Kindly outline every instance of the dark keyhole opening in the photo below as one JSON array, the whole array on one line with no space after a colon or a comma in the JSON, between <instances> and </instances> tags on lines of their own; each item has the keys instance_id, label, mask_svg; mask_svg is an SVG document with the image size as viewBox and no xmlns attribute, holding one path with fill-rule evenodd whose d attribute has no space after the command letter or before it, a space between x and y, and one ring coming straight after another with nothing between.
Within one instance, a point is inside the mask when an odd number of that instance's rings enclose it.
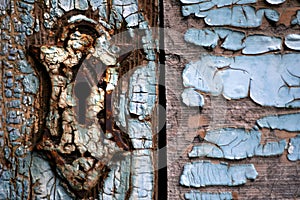
<instances>
[{"instance_id":1,"label":"dark keyhole opening","mask_svg":"<svg viewBox=\"0 0 300 200\"><path fill-rule=\"evenodd\" d=\"M80 82L76 84L74 90L75 90L75 94L78 99L79 103L78 115L78 120L80 124L85 124L86 115L86 100L87 98L90 94L91 90L89 84L86 82Z\"/></svg>"}]
</instances>

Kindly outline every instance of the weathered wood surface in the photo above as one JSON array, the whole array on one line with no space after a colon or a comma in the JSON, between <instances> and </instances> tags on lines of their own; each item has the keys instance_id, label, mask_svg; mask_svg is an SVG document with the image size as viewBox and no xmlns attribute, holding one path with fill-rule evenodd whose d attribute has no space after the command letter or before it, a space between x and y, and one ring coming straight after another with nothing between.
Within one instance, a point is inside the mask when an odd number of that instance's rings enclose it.
<instances>
[{"instance_id":1,"label":"weathered wood surface","mask_svg":"<svg viewBox=\"0 0 300 200\"><path fill-rule=\"evenodd\" d=\"M41 1L28 0L12 1L4 0L0 2L1 36L1 95L0 170L0 199L153 199L157 195L155 186L157 181L155 166L156 155L155 124L157 124L156 107L157 97L158 58L154 41L159 37L154 29L150 30L158 24L158 3L154 1L107 1L103 0Z\"/></svg>"},{"instance_id":2,"label":"weathered wood surface","mask_svg":"<svg viewBox=\"0 0 300 200\"><path fill-rule=\"evenodd\" d=\"M299 113L299 85L298 60L300 56L298 50L297 39L299 28L298 16L300 5L298 1L266 1L262 0L238 1L208 1L164 0L164 27L169 29L165 31L166 74L167 139L168 175L168 199L298 199L300 195L299 190L299 145L297 135L300 129L293 127L299 122L299 115L294 113ZM226 166L234 166L245 167L250 165L254 166L257 176L249 175L228 170L224 173ZM246 177L254 180L241 181ZM243 182L243 185L231 186ZM290 92L283 94L284 89ZM219 165L222 162L228 163Z\"/></svg>"}]
</instances>

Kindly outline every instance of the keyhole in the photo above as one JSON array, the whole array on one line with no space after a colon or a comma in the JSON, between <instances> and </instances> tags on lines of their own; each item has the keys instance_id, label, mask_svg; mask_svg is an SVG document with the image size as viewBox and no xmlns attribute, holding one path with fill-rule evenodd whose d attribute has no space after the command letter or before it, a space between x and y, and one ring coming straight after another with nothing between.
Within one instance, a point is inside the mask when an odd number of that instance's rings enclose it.
<instances>
[{"instance_id":1,"label":"keyhole","mask_svg":"<svg viewBox=\"0 0 300 200\"><path fill-rule=\"evenodd\" d=\"M90 94L91 90L89 84L86 82L80 82L76 84L74 90L75 88L75 94L78 99L79 103L78 120L80 124L85 124L85 120L86 116L85 117L86 109L86 100L87 98Z\"/></svg>"}]
</instances>

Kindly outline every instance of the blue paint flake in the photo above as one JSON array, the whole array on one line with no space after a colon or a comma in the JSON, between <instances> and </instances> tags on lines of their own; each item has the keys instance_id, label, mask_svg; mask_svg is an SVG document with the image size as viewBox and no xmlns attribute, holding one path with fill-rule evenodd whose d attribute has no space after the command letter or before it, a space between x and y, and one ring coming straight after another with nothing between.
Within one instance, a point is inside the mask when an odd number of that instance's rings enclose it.
<instances>
[{"instance_id":1,"label":"blue paint flake","mask_svg":"<svg viewBox=\"0 0 300 200\"><path fill-rule=\"evenodd\" d=\"M249 132L245 131L245 129L226 128L209 131L207 132L204 138L205 142L209 143L202 143L193 147L192 151L189 153L189 157L205 157L203 156L214 158L224 158L228 159L233 160L243 159L255 156L269 156L282 155L284 151L286 145L286 141L282 140L278 142L269 142L264 145L260 144L261 140L261 132L253 130Z\"/></svg>"},{"instance_id":2,"label":"blue paint flake","mask_svg":"<svg viewBox=\"0 0 300 200\"><path fill-rule=\"evenodd\" d=\"M258 126L262 128L276 129L288 131L292 132L296 131L300 131L300 113L295 113L297 114L293 114L277 115L269 116L262 118L258 120L257 121Z\"/></svg>"},{"instance_id":3,"label":"blue paint flake","mask_svg":"<svg viewBox=\"0 0 300 200\"><path fill-rule=\"evenodd\" d=\"M300 95L299 91L300 87L300 68L294 67L297 66L300 61L300 54L285 54L283 55L273 55L247 56L241 56L231 57L208 55L203 55L198 61L188 63L183 72L183 82L184 86L196 89L200 91L214 95L218 95L222 94L226 99L240 99L249 94L251 99L255 102L263 106L286 107L300 107Z\"/></svg>"},{"instance_id":4,"label":"blue paint flake","mask_svg":"<svg viewBox=\"0 0 300 200\"><path fill-rule=\"evenodd\" d=\"M184 196L186 200L232 200L232 193L230 192L213 193L201 192L195 191L191 191L191 192L185 194Z\"/></svg>"},{"instance_id":5,"label":"blue paint flake","mask_svg":"<svg viewBox=\"0 0 300 200\"><path fill-rule=\"evenodd\" d=\"M300 135L298 134L295 138L291 138L290 141L289 145L287 158L291 161L295 161L300 160Z\"/></svg>"},{"instance_id":6,"label":"blue paint flake","mask_svg":"<svg viewBox=\"0 0 300 200\"><path fill-rule=\"evenodd\" d=\"M187 163L184 167L183 171L180 177L180 183L182 186L193 187L218 186L216 185L223 186L236 186L245 184L248 180L246 179L255 180L258 174L253 164L232 165L228 165L227 163L214 164L209 161L196 161L198 162Z\"/></svg>"}]
</instances>

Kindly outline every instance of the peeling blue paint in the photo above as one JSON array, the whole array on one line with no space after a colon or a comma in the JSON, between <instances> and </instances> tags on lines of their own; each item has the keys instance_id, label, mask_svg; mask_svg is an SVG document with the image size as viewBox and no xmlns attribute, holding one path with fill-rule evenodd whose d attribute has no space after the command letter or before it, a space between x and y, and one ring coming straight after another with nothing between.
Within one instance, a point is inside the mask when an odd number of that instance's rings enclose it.
<instances>
[{"instance_id":1,"label":"peeling blue paint","mask_svg":"<svg viewBox=\"0 0 300 200\"><path fill-rule=\"evenodd\" d=\"M284 139L277 142L269 142L264 145L260 144L255 150L255 155L258 156L271 156L282 155L286 146L286 140Z\"/></svg>"},{"instance_id":2,"label":"peeling blue paint","mask_svg":"<svg viewBox=\"0 0 300 200\"><path fill-rule=\"evenodd\" d=\"M223 96L229 99L239 99L250 93L250 98L255 102L263 106L286 107L300 107L300 95L299 91L300 85L300 69L295 67L300 61L300 54L287 54L283 55L274 55L248 56L242 56L230 57L207 55L201 56L200 61L188 63L183 72L183 83L185 87L190 87L208 93L215 95L223 94ZM238 80L236 76L237 72L240 76Z\"/></svg>"},{"instance_id":3,"label":"peeling blue paint","mask_svg":"<svg viewBox=\"0 0 300 200\"><path fill-rule=\"evenodd\" d=\"M9 7L10 3L10 1L8 0L0 0L0 10L4 11Z\"/></svg>"},{"instance_id":4,"label":"peeling blue paint","mask_svg":"<svg viewBox=\"0 0 300 200\"><path fill-rule=\"evenodd\" d=\"M234 5L249 4L255 3L258 1L256 0L179 0L184 4L193 4L200 5L201 9L205 10L204 9L204 8L209 7L208 9L213 7L216 6L219 8L221 7Z\"/></svg>"},{"instance_id":5,"label":"peeling blue paint","mask_svg":"<svg viewBox=\"0 0 300 200\"><path fill-rule=\"evenodd\" d=\"M200 30L192 28L190 29L188 29L184 36L185 41L195 44L200 46L213 48L216 47L219 39L217 34L212 31L208 29Z\"/></svg>"},{"instance_id":6,"label":"peeling blue paint","mask_svg":"<svg viewBox=\"0 0 300 200\"><path fill-rule=\"evenodd\" d=\"M255 180L258 174L253 164L229 165L223 162L219 164L214 164L209 161L198 161L194 162L185 164L183 171L180 177L180 183L182 186L193 187L197 187L214 186L218 185L223 186L233 186L242 185L246 183L248 179Z\"/></svg>"},{"instance_id":7,"label":"peeling blue paint","mask_svg":"<svg viewBox=\"0 0 300 200\"><path fill-rule=\"evenodd\" d=\"M32 68L26 60L22 60L20 61L19 61L17 65L18 65L18 69L23 73L32 73L33 71L33 69Z\"/></svg>"},{"instance_id":8,"label":"peeling blue paint","mask_svg":"<svg viewBox=\"0 0 300 200\"><path fill-rule=\"evenodd\" d=\"M269 9L266 9L265 12L265 17L269 20L273 22L278 22L280 18L280 15L277 11Z\"/></svg>"},{"instance_id":9,"label":"peeling blue paint","mask_svg":"<svg viewBox=\"0 0 300 200\"><path fill-rule=\"evenodd\" d=\"M26 76L25 76L22 83L23 83L24 89L25 92L29 93L36 94L39 88L39 81L37 77L31 74L30 74Z\"/></svg>"},{"instance_id":10,"label":"peeling blue paint","mask_svg":"<svg viewBox=\"0 0 300 200\"><path fill-rule=\"evenodd\" d=\"M45 160L39 155L35 153L33 153L32 158L32 165L30 166L31 178L32 184L35 184L36 188L34 188L34 193L36 198L39 199L45 199L48 197L47 196L60 198L61 199L71 200L70 194L62 187L59 179L55 177L55 174L53 173L51 168L48 162Z\"/></svg>"},{"instance_id":11,"label":"peeling blue paint","mask_svg":"<svg viewBox=\"0 0 300 200\"><path fill-rule=\"evenodd\" d=\"M290 141L288 149L288 153L287 158L291 161L295 161L300 160L300 135L298 134L295 138L291 138Z\"/></svg>"},{"instance_id":12,"label":"peeling blue paint","mask_svg":"<svg viewBox=\"0 0 300 200\"><path fill-rule=\"evenodd\" d=\"M241 41L244 39L245 35L243 32L234 31L230 31L230 33L226 36L225 40L221 46L222 48L234 51L240 50L244 48L245 46L245 44ZM217 30L216 31L217 33Z\"/></svg>"},{"instance_id":13,"label":"peeling blue paint","mask_svg":"<svg viewBox=\"0 0 300 200\"><path fill-rule=\"evenodd\" d=\"M261 9L257 10L251 6L232 6L232 8L228 7L223 7L215 9L211 9L215 4L216 6L218 1L214 1L214 3L210 2L202 2L198 4L192 4L188 5L188 4L182 6L182 12L183 16L188 16L195 13L195 17L204 18L205 23L210 26L230 26L247 28L254 27L259 27L262 23L263 16L272 21L275 22L279 21L279 14L277 11L269 9ZM222 5L227 5L231 3L230 0L228 3L221 1ZM255 3L250 1L248 2Z\"/></svg>"},{"instance_id":14,"label":"peeling blue paint","mask_svg":"<svg viewBox=\"0 0 300 200\"><path fill-rule=\"evenodd\" d=\"M296 14L296 18L295 16L291 21L291 24L294 25L298 24L299 26L300 22L300 10L298 10Z\"/></svg>"},{"instance_id":15,"label":"peeling blue paint","mask_svg":"<svg viewBox=\"0 0 300 200\"><path fill-rule=\"evenodd\" d=\"M300 35L298 34L290 34L286 36L285 39L285 45L289 48L295 50L300 50Z\"/></svg>"},{"instance_id":16,"label":"peeling blue paint","mask_svg":"<svg viewBox=\"0 0 300 200\"><path fill-rule=\"evenodd\" d=\"M193 191L192 191L190 192L185 194L184 196L186 200L231 200L233 199L232 194L231 192L212 193L203 192Z\"/></svg>"},{"instance_id":17,"label":"peeling blue paint","mask_svg":"<svg viewBox=\"0 0 300 200\"><path fill-rule=\"evenodd\" d=\"M199 46L213 48L217 46L221 39L225 41L220 46L225 49L235 51L242 50L242 53L251 55L255 54L259 54L274 51L281 50L282 46L282 42L281 38L262 35L250 35L246 37L245 33L239 31L235 31L228 29L221 28L209 29L196 29L192 28L187 30L184 37L185 41Z\"/></svg>"},{"instance_id":18,"label":"peeling blue paint","mask_svg":"<svg viewBox=\"0 0 300 200\"><path fill-rule=\"evenodd\" d=\"M153 62L149 62L147 66L145 67L141 67L136 69L130 79L129 100L129 112L133 114L138 115L140 120L141 120L150 115L154 106L156 97L155 83L156 81L154 68L156 64ZM141 93L140 92L136 92L135 93L134 88L143 88L145 91Z\"/></svg>"},{"instance_id":19,"label":"peeling blue paint","mask_svg":"<svg viewBox=\"0 0 300 200\"><path fill-rule=\"evenodd\" d=\"M204 99L202 95L193 89L192 88L188 88L184 90L181 96L182 96L183 103L188 106L193 107L203 107L204 105Z\"/></svg>"},{"instance_id":20,"label":"peeling blue paint","mask_svg":"<svg viewBox=\"0 0 300 200\"><path fill-rule=\"evenodd\" d=\"M287 0L265 0L269 3L275 5L281 4L285 2Z\"/></svg>"},{"instance_id":21,"label":"peeling blue paint","mask_svg":"<svg viewBox=\"0 0 300 200\"><path fill-rule=\"evenodd\" d=\"M136 119L129 119L128 122L128 135L131 140L132 143L134 148L136 149L147 148L147 149L152 148L152 136L151 123L147 122L142 122Z\"/></svg>"},{"instance_id":22,"label":"peeling blue paint","mask_svg":"<svg viewBox=\"0 0 300 200\"><path fill-rule=\"evenodd\" d=\"M272 51L280 50L281 48L282 41L280 38L267 36L259 35L253 35L246 37L244 44L245 44L245 47L242 51L243 54L257 54L264 53Z\"/></svg>"},{"instance_id":23,"label":"peeling blue paint","mask_svg":"<svg viewBox=\"0 0 300 200\"><path fill-rule=\"evenodd\" d=\"M202 143L193 147L192 151L189 153L189 157L205 157L203 156L214 158L224 158L232 160L235 160L247 158L255 156L269 156L282 155L284 151L286 145L286 141L282 140L278 142L269 142L264 145L260 144L261 140L261 132L253 130L248 133L245 129L225 128L209 131L207 132L204 140L210 143Z\"/></svg>"},{"instance_id":24,"label":"peeling blue paint","mask_svg":"<svg viewBox=\"0 0 300 200\"><path fill-rule=\"evenodd\" d=\"M247 97L248 95L250 80L250 74L246 71L231 69L227 69L229 70L220 71L220 75L222 80L223 80L223 96L228 99L239 99ZM231 86L235 85L235 87Z\"/></svg>"},{"instance_id":25,"label":"peeling blue paint","mask_svg":"<svg viewBox=\"0 0 300 200\"><path fill-rule=\"evenodd\" d=\"M69 1L63 0L59 0L58 3L59 6L66 12L67 12L74 9L74 2L73 0Z\"/></svg>"},{"instance_id":26,"label":"peeling blue paint","mask_svg":"<svg viewBox=\"0 0 300 200\"><path fill-rule=\"evenodd\" d=\"M262 128L276 129L289 131L292 132L296 131L300 131L300 113L296 113L294 114L288 114L280 115L268 116L257 120L257 124Z\"/></svg>"}]
</instances>

